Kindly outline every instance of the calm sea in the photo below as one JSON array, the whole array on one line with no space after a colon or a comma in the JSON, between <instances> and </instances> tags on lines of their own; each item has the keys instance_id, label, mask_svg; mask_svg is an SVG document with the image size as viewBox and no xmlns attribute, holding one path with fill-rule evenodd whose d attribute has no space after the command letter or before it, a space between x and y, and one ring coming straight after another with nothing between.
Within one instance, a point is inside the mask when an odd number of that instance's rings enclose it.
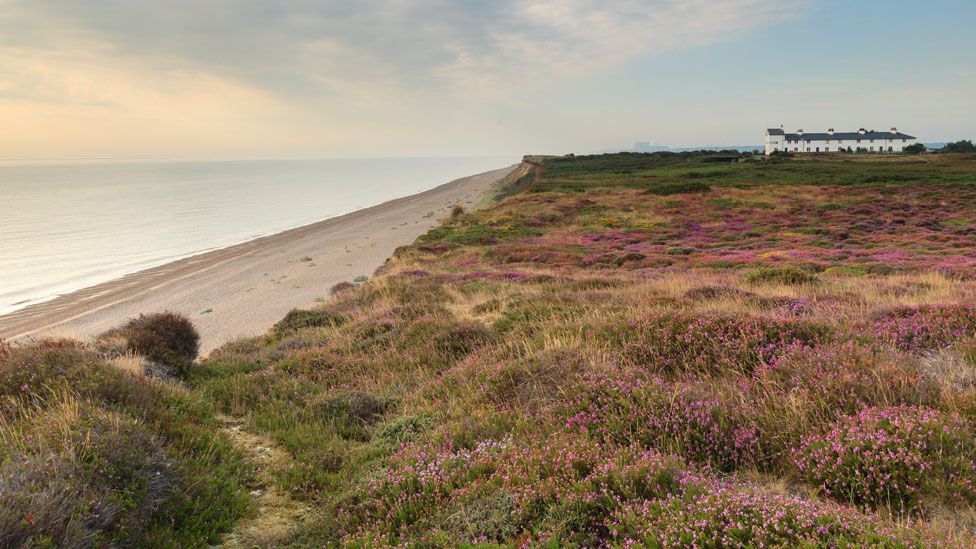
<instances>
[{"instance_id":1,"label":"calm sea","mask_svg":"<svg viewBox=\"0 0 976 549\"><path fill-rule=\"evenodd\" d=\"M332 217L438 186L454 179L511 165L518 159L503 157L294 160L136 161L96 163L21 163L0 161L0 314L156 265Z\"/></svg>"}]
</instances>

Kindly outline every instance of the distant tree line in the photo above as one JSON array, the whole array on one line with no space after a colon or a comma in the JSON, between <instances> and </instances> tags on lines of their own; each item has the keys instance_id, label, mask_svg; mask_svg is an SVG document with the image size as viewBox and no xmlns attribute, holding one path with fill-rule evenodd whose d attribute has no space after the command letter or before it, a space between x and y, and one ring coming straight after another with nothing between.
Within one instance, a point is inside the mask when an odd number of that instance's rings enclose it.
<instances>
[{"instance_id":1,"label":"distant tree line","mask_svg":"<svg viewBox=\"0 0 976 549\"><path fill-rule=\"evenodd\" d=\"M969 153L976 152L976 147L971 140L961 140L956 142L946 143L944 147L938 150L940 152L954 152Z\"/></svg>"}]
</instances>

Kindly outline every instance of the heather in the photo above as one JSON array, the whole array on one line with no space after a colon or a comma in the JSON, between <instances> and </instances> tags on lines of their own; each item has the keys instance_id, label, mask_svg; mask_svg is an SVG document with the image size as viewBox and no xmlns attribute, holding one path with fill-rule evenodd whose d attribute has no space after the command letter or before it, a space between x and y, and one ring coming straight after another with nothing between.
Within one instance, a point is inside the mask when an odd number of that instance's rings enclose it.
<instances>
[{"instance_id":1,"label":"heather","mask_svg":"<svg viewBox=\"0 0 976 549\"><path fill-rule=\"evenodd\" d=\"M976 158L964 155L760 159L733 152L533 158L510 180L500 182L482 209L456 210L413 245L401 248L369 279L335 285L328 300L311 310L294 310L263 336L234 342L189 365L178 379L158 375L125 345L107 338L90 346L66 341L5 349L4 364L33 366L0 369L1 409L23 434L49 430L45 410L64 410L66 399L45 392L55 379L80 405L67 433L111 433L148 449L139 459L98 448L70 451L130 463L126 476L97 479L72 464L87 494L99 494L117 526L92 526L111 539L188 539L183 521L199 516L197 540L213 541L229 530L242 545L451 547L478 544L509 546L854 546L973 545L976 526L971 510L976 400L975 263L976 251ZM59 435L18 446L11 463L37 463L18 475L40 475L39 448L69 448L79 438ZM248 454L225 438L257 436L264 451ZM251 539L234 528L241 523L274 525ZM165 487L139 481L152 471L164 471ZM40 486L55 486L62 475L50 472ZM124 512L112 503L126 485ZM192 491L210 485L207 497Z\"/></svg>"},{"instance_id":2,"label":"heather","mask_svg":"<svg viewBox=\"0 0 976 549\"><path fill-rule=\"evenodd\" d=\"M809 435L796 450L794 460L798 468L807 479L822 486L825 492L835 497L870 506L887 505L899 510L910 510L918 505L923 497L947 499L968 503L976 500L976 444L972 426L961 416L920 407L900 406L888 408L868 408L827 427L823 432Z\"/></svg>"}]
</instances>

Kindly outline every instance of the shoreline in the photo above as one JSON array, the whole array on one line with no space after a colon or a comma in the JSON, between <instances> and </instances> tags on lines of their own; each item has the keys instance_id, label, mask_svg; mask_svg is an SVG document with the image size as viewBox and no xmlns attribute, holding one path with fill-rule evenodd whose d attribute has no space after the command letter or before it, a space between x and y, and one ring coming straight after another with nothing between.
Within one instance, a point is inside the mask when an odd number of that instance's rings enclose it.
<instances>
[{"instance_id":1,"label":"shoreline","mask_svg":"<svg viewBox=\"0 0 976 549\"><path fill-rule=\"evenodd\" d=\"M399 246L409 244L440 221L454 204L476 206L490 185L513 170L515 165L454 180L421 192L210 251L204 251L121 276L0 315L0 339L11 341L33 338L65 336L86 339L121 324L140 313L170 310L187 315L201 333L201 356L234 339L263 334L292 308L313 306L317 299L327 299L332 285L362 275L371 275Z\"/></svg>"}]
</instances>

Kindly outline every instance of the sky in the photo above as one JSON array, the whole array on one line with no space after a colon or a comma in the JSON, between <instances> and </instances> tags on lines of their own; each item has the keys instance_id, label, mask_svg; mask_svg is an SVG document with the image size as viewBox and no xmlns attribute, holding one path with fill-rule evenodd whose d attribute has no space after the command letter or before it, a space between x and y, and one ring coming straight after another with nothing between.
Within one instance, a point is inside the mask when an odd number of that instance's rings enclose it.
<instances>
[{"instance_id":1,"label":"sky","mask_svg":"<svg viewBox=\"0 0 976 549\"><path fill-rule=\"evenodd\" d=\"M344 0L165 0L0 0L0 156L330 157L558 154L628 146L637 140L682 146L759 144L765 126L807 130L898 128L927 142L976 137L976 3L969 0Z\"/></svg>"}]
</instances>

